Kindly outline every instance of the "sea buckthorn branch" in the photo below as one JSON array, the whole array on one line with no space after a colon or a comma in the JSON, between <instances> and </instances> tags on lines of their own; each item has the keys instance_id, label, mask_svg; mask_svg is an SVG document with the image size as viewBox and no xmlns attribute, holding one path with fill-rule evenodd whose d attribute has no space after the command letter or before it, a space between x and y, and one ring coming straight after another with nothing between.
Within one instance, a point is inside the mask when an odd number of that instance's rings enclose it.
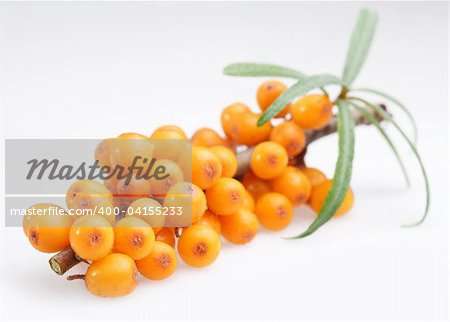
<instances>
[{"instance_id":1,"label":"sea buckthorn branch","mask_svg":"<svg viewBox=\"0 0 450 322\"><path fill-rule=\"evenodd\" d=\"M322 130L307 133L307 145L323 136L337 131L339 135L339 152L334 173L332 186L327 195L324 205L317 218L306 231L295 238L300 238L310 235L330 219L333 214L333 209L337 209L343 199L341 193L349 188L354 150L354 134L353 129L361 120L355 119L355 112L368 124L375 126L382 137L386 140L399 163L408 184L409 180L405 168L396 148L385 131L377 124L382 120L392 123L411 148L420 166L425 181L426 203L424 215L417 223L409 226L413 226L423 222L429 210L430 191L426 171L416 148L417 132L417 126L413 117L407 108L401 102L391 95L372 89L354 89L352 85L360 72L366 60L375 32L378 18L376 12L364 8L360 13L351 38L341 78L326 74L308 76L295 70L281 66L251 63L240 63L229 65L224 69L224 73L231 76L256 77L267 76L286 77L295 79L296 83L288 88L271 103L264 111L258 121L258 126L263 126L273 118L278 116L293 100L303 96L312 90L321 89L327 96L325 87L331 85L340 85L340 91L334 104L338 105L336 118L326 127ZM403 130L382 107L376 105L359 97L349 97L351 92L371 94L389 101L406 113L412 124L414 135L411 141ZM248 157L252 150L247 150L238 155L239 162L238 175L242 174L248 167ZM299 157L299 164L303 164L304 151ZM362 108L354 102L365 105ZM346 113L345 117L341 117L340 113Z\"/></svg>"}]
</instances>

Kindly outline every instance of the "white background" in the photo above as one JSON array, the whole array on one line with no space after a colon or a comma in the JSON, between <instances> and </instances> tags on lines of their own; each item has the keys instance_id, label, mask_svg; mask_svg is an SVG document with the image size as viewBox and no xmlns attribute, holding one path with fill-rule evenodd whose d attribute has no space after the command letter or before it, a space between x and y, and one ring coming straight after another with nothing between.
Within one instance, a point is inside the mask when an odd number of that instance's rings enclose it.
<instances>
[{"instance_id":1,"label":"white background","mask_svg":"<svg viewBox=\"0 0 450 322\"><path fill-rule=\"evenodd\" d=\"M293 225L281 233L261 232L251 244L238 247L224 242L220 257L211 267L193 270L181 263L174 277L162 282L143 281L132 295L123 298L105 299L91 296L80 281L69 282L53 273L46 264L49 256L35 251L27 242L20 228L2 228L1 283L4 318L60 318L234 319L441 319L447 316L448 294L448 210L447 36L447 3L385 3L381 4L329 3L194 3L168 3L100 4L90 3L6 4L1 5L0 82L3 138L103 138L129 131L150 134L157 125L176 123L190 134L198 127L209 126L218 129L221 108L240 100L256 108L255 91L261 79L241 79L222 76L221 71L226 64L237 61L252 61L276 63L297 68L307 73L341 73L347 44L359 10L364 5L379 11L379 25L370 55L355 85L376 87L393 93L409 106L419 123L419 148L429 172L432 190L432 205L428 220L419 228L405 229L399 227L420 217L424 204L423 182L413 156L403 143L401 149L413 180L412 189L406 189L397 164L375 129L358 128L355 163L352 185L357 199L351 214L329 223L311 237L295 241L279 238L303 231L314 217L306 208L297 209ZM308 158L309 164L321 168L331 177L336 157L336 137L329 137L311 147ZM395 117L410 131L402 113L388 105Z\"/></svg>"}]
</instances>

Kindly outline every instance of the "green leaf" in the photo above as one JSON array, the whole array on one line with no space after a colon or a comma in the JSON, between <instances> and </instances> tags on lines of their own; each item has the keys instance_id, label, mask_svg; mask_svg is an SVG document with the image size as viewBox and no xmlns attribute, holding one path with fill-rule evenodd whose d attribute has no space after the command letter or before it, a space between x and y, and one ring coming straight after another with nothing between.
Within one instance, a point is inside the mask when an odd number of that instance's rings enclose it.
<instances>
[{"instance_id":1,"label":"green leaf","mask_svg":"<svg viewBox=\"0 0 450 322\"><path fill-rule=\"evenodd\" d=\"M329 220L330 220L343 201L348 190L351 178L354 149L354 120L352 114L349 109L347 100L338 99L337 104L339 109L338 116L339 155L336 163L332 186L325 200L323 207L315 221L311 224L307 230L301 234L291 238L303 238L313 233Z\"/></svg>"},{"instance_id":2,"label":"green leaf","mask_svg":"<svg viewBox=\"0 0 450 322\"><path fill-rule=\"evenodd\" d=\"M228 66L224 68L223 73L227 75L233 76L250 77L284 77L298 79L302 79L306 77L306 75L298 71L288 68L281 66L269 64L247 63L235 63Z\"/></svg>"},{"instance_id":3,"label":"green leaf","mask_svg":"<svg viewBox=\"0 0 450 322\"><path fill-rule=\"evenodd\" d=\"M364 8L360 13L358 20L353 32L348 51L342 79L347 86L351 85L357 76L361 69L367 56L370 45L376 28L377 16L375 12Z\"/></svg>"},{"instance_id":4,"label":"green leaf","mask_svg":"<svg viewBox=\"0 0 450 322\"><path fill-rule=\"evenodd\" d=\"M352 105L378 130L389 146L394 154L400 166L404 176L407 186L410 186L410 182L408 174L404 165L403 161L394 144L386 132L380 125L377 119L370 112L363 108L362 108L353 102L352 101Z\"/></svg>"},{"instance_id":5,"label":"green leaf","mask_svg":"<svg viewBox=\"0 0 450 322\"><path fill-rule=\"evenodd\" d=\"M362 88L358 89L353 89L350 91L357 91L375 94L390 101L399 107L399 108L403 110L410 120L413 128L413 140L414 144L417 144L418 133L417 124L414 118L406 106L399 101L399 100L392 96L388 94L381 91L369 88Z\"/></svg>"},{"instance_id":6,"label":"green leaf","mask_svg":"<svg viewBox=\"0 0 450 322\"><path fill-rule=\"evenodd\" d=\"M365 100L360 98L355 97L351 97L352 100L358 101L364 104L368 107L373 109L385 119L391 123L398 131L405 140L410 147L417 159L425 182L426 202L425 209L421 219L415 223L404 225L410 227L419 225L424 222L427 216L429 210L430 202L430 190L428 176L426 171L422 160L415 146L408 137L402 129L392 118L389 114L380 107Z\"/></svg>"},{"instance_id":7,"label":"green leaf","mask_svg":"<svg viewBox=\"0 0 450 322\"><path fill-rule=\"evenodd\" d=\"M302 80L300 80L285 91L277 98L261 116L258 121L258 126L261 126L267 122L276 115L289 103L296 98L305 94L312 90L323 86L335 84L339 85L343 82L335 76L327 74L320 75L315 75L307 77Z\"/></svg>"}]
</instances>

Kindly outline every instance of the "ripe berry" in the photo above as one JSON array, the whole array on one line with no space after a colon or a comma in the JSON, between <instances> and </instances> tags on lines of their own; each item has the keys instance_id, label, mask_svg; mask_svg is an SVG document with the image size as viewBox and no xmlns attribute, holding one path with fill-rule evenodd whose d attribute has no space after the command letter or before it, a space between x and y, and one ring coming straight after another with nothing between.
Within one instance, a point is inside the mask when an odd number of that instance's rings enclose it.
<instances>
[{"instance_id":1,"label":"ripe berry","mask_svg":"<svg viewBox=\"0 0 450 322\"><path fill-rule=\"evenodd\" d=\"M318 214L321 210L325 201L326 197L331 189L333 181L329 179L317 185L312 191L311 197L309 203L312 209ZM354 197L353 192L351 188L349 188L342 203L333 216L340 216L346 213L353 207L354 201Z\"/></svg>"},{"instance_id":2,"label":"ripe berry","mask_svg":"<svg viewBox=\"0 0 450 322\"><path fill-rule=\"evenodd\" d=\"M165 223L165 218L162 214L162 207L160 203L157 200L149 198L141 198L136 200L130 204L127 210L127 215L134 217L139 218L143 220L152 228L155 233L159 232ZM161 212L161 214L157 216L158 210Z\"/></svg>"},{"instance_id":3,"label":"ripe berry","mask_svg":"<svg viewBox=\"0 0 450 322\"><path fill-rule=\"evenodd\" d=\"M85 283L88 290L95 295L99 296L108 297L124 296L132 292L136 287L138 282L137 269L134 261L127 255L116 253L112 253L92 263L87 270L85 277Z\"/></svg>"},{"instance_id":4,"label":"ripe berry","mask_svg":"<svg viewBox=\"0 0 450 322\"><path fill-rule=\"evenodd\" d=\"M270 122L268 122L261 126L257 126L257 122L261 115L262 114L256 113L248 112L234 119L234 123L231 130L230 137L231 140L239 144L250 146L253 146L261 142L265 141L269 139L272 126Z\"/></svg>"},{"instance_id":5,"label":"ripe berry","mask_svg":"<svg viewBox=\"0 0 450 322\"><path fill-rule=\"evenodd\" d=\"M146 139L148 138L144 135L138 133L132 132L125 132L127 133L123 133L118 136L117 139Z\"/></svg>"},{"instance_id":6,"label":"ripe berry","mask_svg":"<svg viewBox=\"0 0 450 322\"><path fill-rule=\"evenodd\" d=\"M329 123L333 116L332 111L333 104L326 95L312 94L304 97L295 102L291 108L291 114L295 123L304 129L310 129L312 130L319 129L325 126Z\"/></svg>"},{"instance_id":7,"label":"ripe berry","mask_svg":"<svg viewBox=\"0 0 450 322\"><path fill-rule=\"evenodd\" d=\"M241 209L236 212L228 216L221 216L220 219L222 230L222 236L230 242L236 244L245 244L249 242L254 238L258 231L259 227L258 219L254 213L246 209Z\"/></svg>"},{"instance_id":8,"label":"ripe berry","mask_svg":"<svg viewBox=\"0 0 450 322\"><path fill-rule=\"evenodd\" d=\"M143 178L138 179L134 176L132 176L128 183L126 177L117 181L117 184L115 198L116 202L119 202L120 205L127 206L134 201L138 199L148 197L151 193L151 186L150 181Z\"/></svg>"},{"instance_id":9,"label":"ripe berry","mask_svg":"<svg viewBox=\"0 0 450 322\"><path fill-rule=\"evenodd\" d=\"M263 179L270 179L274 178L278 176L283 172L286 167L288 163L288 156L286 151L280 144L273 142L264 142L257 145L252 153L250 163L251 169L255 175Z\"/></svg>"},{"instance_id":10,"label":"ripe berry","mask_svg":"<svg viewBox=\"0 0 450 322\"><path fill-rule=\"evenodd\" d=\"M154 145L147 137L137 134L133 134L109 141L108 143L110 154L110 162L112 167L120 166L125 168L124 174L128 172L128 168L134 163L137 167L147 167L149 162L153 156ZM138 156L140 159L135 160ZM147 163L143 162L147 159Z\"/></svg>"},{"instance_id":11,"label":"ripe berry","mask_svg":"<svg viewBox=\"0 0 450 322\"><path fill-rule=\"evenodd\" d=\"M203 147L193 146L192 149L192 182L196 185L203 189L207 189L216 183L221 176L222 170L222 166L220 160L208 149Z\"/></svg>"},{"instance_id":12,"label":"ripe berry","mask_svg":"<svg viewBox=\"0 0 450 322\"><path fill-rule=\"evenodd\" d=\"M260 108L263 113L287 88L281 81L271 80L272 81L267 81L261 84L257 91L257 101ZM289 110L290 104L289 104L274 117L280 118L285 117Z\"/></svg>"},{"instance_id":13,"label":"ripe berry","mask_svg":"<svg viewBox=\"0 0 450 322\"><path fill-rule=\"evenodd\" d=\"M73 183L69 188L66 195L66 202L69 209L76 210L89 210L93 215L95 210L97 210L96 214L105 217L113 225L115 221L115 217L113 209L114 205L113 197L110 191L101 183L91 180L81 180Z\"/></svg>"},{"instance_id":14,"label":"ripe berry","mask_svg":"<svg viewBox=\"0 0 450 322\"><path fill-rule=\"evenodd\" d=\"M155 162L153 167L154 171L159 168L163 167L165 173L160 175L166 177L163 179L159 179L152 177L149 181L151 188L152 194L156 197L163 198L169 189L175 184L183 181L184 178L183 173L179 165L173 161L168 159L160 159Z\"/></svg>"},{"instance_id":15,"label":"ripe berry","mask_svg":"<svg viewBox=\"0 0 450 322\"><path fill-rule=\"evenodd\" d=\"M307 176L310 181L311 185L312 189L313 188L319 184L327 180L327 178L325 174L316 168L302 167L300 170Z\"/></svg>"},{"instance_id":16,"label":"ripe berry","mask_svg":"<svg viewBox=\"0 0 450 322\"><path fill-rule=\"evenodd\" d=\"M110 156L109 143L111 139L105 139L100 142L97 146L95 152L95 160L98 160L99 162L100 167L106 167L106 166L110 167L111 165L110 160Z\"/></svg>"},{"instance_id":17,"label":"ripe berry","mask_svg":"<svg viewBox=\"0 0 450 322\"><path fill-rule=\"evenodd\" d=\"M221 176L223 177L227 177L232 178L235 174L237 170L238 164L237 158L234 152L230 149L223 146L215 146L209 149L220 161L222 166L222 171Z\"/></svg>"},{"instance_id":18,"label":"ripe berry","mask_svg":"<svg viewBox=\"0 0 450 322\"><path fill-rule=\"evenodd\" d=\"M282 194L273 192L274 193L269 193L263 196L257 201L256 206L256 214L260 223L266 228L270 230L280 230L284 228L289 225L292 220L293 214L293 207L290 201Z\"/></svg>"},{"instance_id":19,"label":"ripe berry","mask_svg":"<svg viewBox=\"0 0 450 322\"><path fill-rule=\"evenodd\" d=\"M167 222L166 226L181 227L185 227L197 222L203 215L207 208L207 203L205 193L197 186L188 182L181 182L174 185L168 192L164 200L164 207L180 207L175 211L181 210L182 214L178 216L167 216Z\"/></svg>"},{"instance_id":20,"label":"ripe berry","mask_svg":"<svg viewBox=\"0 0 450 322\"><path fill-rule=\"evenodd\" d=\"M250 108L246 105L242 103L235 103L230 105L223 110L221 116L221 122L222 128L225 134L228 138L232 138L233 128L236 124L236 120L241 117L245 114L251 112Z\"/></svg>"},{"instance_id":21,"label":"ripe berry","mask_svg":"<svg viewBox=\"0 0 450 322\"><path fill-rule=\"evenodd\" d=\"M211 211L210 210L206 210L202 217L199 221L198 223L201 224L206 224L213 228L218 235L220 235L221 231L221 226L219 218L219 216L215 214Z\"/></svg>"},{"instance_id":22,"label":"ripe berry","mask_svg":"<svg viewBox=\"0 0 450 322\"><path fill-rule=\"evenodd\" d=\"M250 193L255 201L260 197L265 194L271 191L270 183L269 182L258 177L250 170L244 174L244 176L242 182L247 191Z\"/></svg>"},{"instance_id":23,"label":"ripe berry","mask_svg":"<svg viewBox=\"0 0 450 322\"><path fill-rule=\"evenodd\" d=\"M69 237L70 241L70 245L77 255L84 259L89 260L96 261L110 253L114 243L114 232L112 227L106 219L100 216L95 215L93 216L84 216L77 219L73 224L71 228Z\"/></svg>"},{"instance_id":24,"label":"ripe berry","mask_svg":"<svg viewBox=\"0 0 450 322\"><path fill-rule=\"evenodd\" d=\"M311 184L308 178L302 171L297 168L292 166L288 166L281 174L281 175L271 181L273 191L280 193L286 196L291 202L293 204L297 206L305 203L309 199L311 192Z\"/></svg>"},{"instance_id":25,"label":"ripe berry","mask_svg":"<svg viewBox=\"0 0 450 322\"><path fill-rule=\"evenodd\" d=\"M219 236L210 226L202 224L196 224L183 229L183 231L178 241L178 249L181 259L188 265L194 267L204 267L209 265L215 261L219 254L221 248L221 244Z\"/></svg>"},{"instance_id":26,"label":"ripe berry","mask_svg":"<svg viewBox=\"0 0 450 322\"><path fill-rule=\"evenodd\" d=\"M155 240L158 241L166 243L172 247L175 247L175 239L174 232L170 229L166 227L163 227L156 235L156 236Z\"/></svg>"},{"instance_id":27,"label":"ripe berry","mask_svg":"<svg viewBox=\"0 0 450 322\"><path fill-rule=\"evenodd\" d=\"M171 246L166 243L158 241L155 241L154 245L149 255L141 259L136 261L136 265L139 272L145 277L152 280L162 280L171 276L174 272L177 266L177 260L175 250Z\"/></svg>"},{"instance_id":28,"label":"ripe berry","mask_svg":"<svg viewBox=\"0 0 450 322\"><path fill-rule=\"evenodd\" d=\"M244 202L245 196L245 189L243 185L238 181L234 179L230 178L220 178L213 186L206 191L206 195L208 207L213 212L218 215L227 215L231 214L235 212L242 207Z\"/></svg>"},{"instance_id":29,"label":"ripe berry","mask_svg":"<svg viewBox=\"0 0 450 322\"><path fill-rule=\"evenodd\" d=\"M168 126L170 127L165 126L167 127L161 127L155 130L150 137L150 139L155 140L168 140L173 139L182 140L186 140L187 138L186 134L180 129L178 128L173 128L173 126Z\"/></svg>"},{"instance_id":30,"label":"ripe berry","mask_svg":"<svg viewBox=\"0 0 450 322\"><path fill-rule=\"evenodd\" d=\"M155 130L153 133L160 131L171 131L178 132L180 135L181 138L182 136L185 140L187 137L185 133L181 127L174 125L163 125L165 126L161 126L156 129Z\"/></svg>"},{"instance_id":31,"label":"ripe berry","mask_svg":"<svg viewBox=\"0 0 450 322\"><path fill-rule=\"evenodd\" d=\"M246 191L244 199L243 208L251 211L254 212L255 208L255 201L253 197L248 191L246 188Z\"/></svg>"},{"instance_id":32,"label":"ripe berry","mask_svg":"<svg viewBox=\"0 0 450 322\"><path fill-rule=\"evenodd\" d=\"M119 221L114 228L114 251L125 254L136 260L146 257L152 249L155 239L155 235L153 229L142 219L135 217L125 217Z\"/></svg>"},{"instance_id":33,"label":"ripe berry","mask_svg":"<svg viewBox=\"0 0 450 322\"><path fill-rule=\"evenodd\" d=\"M303 130L297 125L293 122L287 121L276 126L272 131L270 136L270 140L278 143L282 145L286 150L289 157L293 157L296 156L302 152L304 148L306 143L306 139Z\"/></svg>"},{"instance_id":34,"label":"ripe berry","mask_svg":"<svg viewBox=\"0 0 450 322\"><path fill-rule=\"evenodd\" d=\"M214 130L210 128L201 128L194 133L191 140L192 144L192 145L199 146L207 147L220 146L228 146L228 143Z\"/></svg>"},{"instance_id":35,"label":"ripe berry","mask_svg":"<svg viewBox=\"0 0 450 322\"><path fill-rule=\"evenodd\" d=\"M45 204L36 204L27 209L27 214L27 215L23 217L23 230L29 241L34 248L42 252L49 253L57 252L62 250L69 246L69 235L70 227L73 222L73 218L66 213L63 208L53 204ZM28 211L33 209L37 213L33 214L29 214ZM57 211L57 215L49 213L51 212ZM43 214L38 215L37 211L39 211Z\"/></svg>"}]
</instances>

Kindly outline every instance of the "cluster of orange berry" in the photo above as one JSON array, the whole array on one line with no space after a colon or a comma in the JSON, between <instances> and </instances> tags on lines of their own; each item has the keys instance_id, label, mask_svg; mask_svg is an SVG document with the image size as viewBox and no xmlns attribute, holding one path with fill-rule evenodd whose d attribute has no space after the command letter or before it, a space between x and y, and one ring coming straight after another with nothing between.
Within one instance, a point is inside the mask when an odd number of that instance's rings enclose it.
<instances>
[{"instance_id":1,"label":"cluster of orange berry","mask_svg":"<svg viewBox=\"0 0 450 322\"><path fill-rule=\"evenodd\" d=\"M66 196L68 209L84 209L96 207L110 208L119 206L126 209L127 216L121 218L112 213L101 216L82 216L75 219L67 214L63 216L24 216L24 232L33 246L40 251L51 253L63 250L70 246L78 257L90 264L84 277L87 289L94 294L102 296L120 296L132 292L138 283L137 271L150 280L162 280L172 275L177 267L176 247L183 262L192 267L206 267L215 261L221 249L221 236L232 244L245 244L253 240L261 225L268 230L280 230L289 225L293 217L293 207L308 203L314 211L319 212L333 183L319 169L298 166L294 160L304 150L306 143L305 130L318 130L327 125L333 117L333 104L326 95L312 94L287 105L277 116L276 127L269 122L258 128L257 121L260 115L241 103L232 104L223 110L221 120L225 138L209 127L200 129L191 137L190 166L183 166L183 155L169 155L179 153L179 149L166 149L156 162L164 166L169 175L163 180L139 180L134 178L127 184L114 177L102 183L91 180L76 181L69 189ZM131 160L125 151L132 150L150 158L155 156L156 151L145 135L126 132L118 137L119 145L113 148L102 142L97 149L95 157L102 165L129 164ZM137 209L180 206L190 208L192 226L184 225L161 216L141 216ZM257 91L258 106L263 112L287 87L279 81L269 81L262 84ZM186 140L187 136L181 128L171 125L157 128L149 138L156 141ZM250 166L242 176L236 177L238 162L236 151L239 145L251 149ZM342 215L353 206L353 195L350 188L336 215ZM44 209L57 206L49 204L37 204L32 207Z\"/></svg>"}]
</instances>

